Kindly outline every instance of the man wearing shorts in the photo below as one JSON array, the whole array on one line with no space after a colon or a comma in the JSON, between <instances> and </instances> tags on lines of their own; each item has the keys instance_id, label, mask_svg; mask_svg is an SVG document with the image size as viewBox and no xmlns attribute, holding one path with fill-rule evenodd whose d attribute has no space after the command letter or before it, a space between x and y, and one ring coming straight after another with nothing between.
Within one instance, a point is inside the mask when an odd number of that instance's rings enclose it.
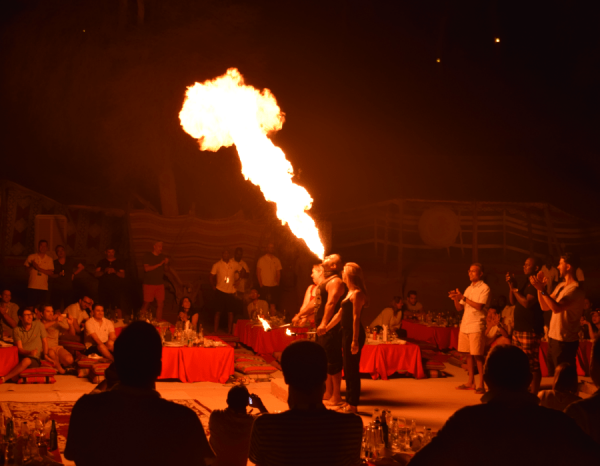
<instances>
[{"instance_id":1,"label":"man wearing shorts","mask_svg":"<svg viewBox=\"0 0 600 466\"><path fill-rule=\"evenodd\" d=\"M328 323L339 310L342 301L347 293L347 289L340 276L343 268L340 256L334 253L323 260L324 278L317 288L315 296L315 323L317 327L317 343L325 349L328 361L327 372L326 391L322 399L329 400L324 403L329 406L339 406L343 404L340 393L341 385L341 374L343 366L341 322L327 332L326 328Z\"/></svg>"},{"instance_id":2,"label":"man wearing shorts","mask_svg":"<svg viewBox=\"0 0 600 466\"><path fill-rule=\"evenodd\" d=\"M482 281L483 273L483 266L479 263L475 263L470 266L468 273L471 284L462 294L458 289L449 292L449 296L454 302L455 307L458 312L464 311L459 333L458 352L467 353L468 383L460 385L457 389L464 390L474 390L478 394L484 394L483 375L484 350L485 346L485 315L484 308L490 299L490 288ZM479 388L476 387L474 376L474 359L475 359L479 375Z\"/></svg>"},{"instance_id":3,"label":"man wearing shorts","mask_svg":"<svg viewBox=\"0 0 600 466\"><path fill-rule=\"evenodd\" d=\"M539 350L544 324L544 318L537 295L537 291L530 282L530 277L536 275L540 269L536 258L528 257L525 262L523 269L526 276L525 281L521 287L517 287L514 278L508 273L506 277L509 288L509 294L510 304L515 306L514 311L514 329L512 337L512 344L522 349L529 359L532 378L530 393L537 395L541 380L541 372L539 360Z\"/></svg>"},{"instance_id":4,"label":"man wearing shorts","mask_svg":"<svg viewBox=\"0 0 600 466\"><path fill-rule=\"evenodd\" d=\"M71 337L77 336L74 325L75 319L65 312L65 317L58 309L55 313L51 305L43 306L41 322L46 330L47 336L48 350L47 359L51 360L59 373L64 374L65 370L64 368L72 365L74 361L73 357L70 352L63 347L59 345L59 338L62 333L68 332Z\"/></svg>"},{"instance_id":5,"label":"man wearing shorts","mask_svg":"<svg viewBox=\"0 0 600 466\"><path fill-rule=\"evenodd\" d=\"M47 337L46 330L39 320L33 320L34 314L32 308L23 308L18 310L19 324L14 330L14 341L18 349L19 363L5 376L0 378L0 383L4 383L5 381L17 376L26 369L40 367L42 355L48 354Z\"/></svg>"},{"instance_id":6,"label":"man wearing shorts","mask_svg":"<svg viewBox=\"0 0 600 466\"><path fill-rule=\"evenodd\" d=\"M156 299L157 305L156 320L161 321L164 304L165 296L164 282L163 278L165 271L169 271L169 259L162 254L163 242L156 242L153 246L153 251L145 254L143 260L144 271L143 282L143 295L144 303L141 311L142 315L145 315L150 304Z\"/></svg>"}]
</instances>

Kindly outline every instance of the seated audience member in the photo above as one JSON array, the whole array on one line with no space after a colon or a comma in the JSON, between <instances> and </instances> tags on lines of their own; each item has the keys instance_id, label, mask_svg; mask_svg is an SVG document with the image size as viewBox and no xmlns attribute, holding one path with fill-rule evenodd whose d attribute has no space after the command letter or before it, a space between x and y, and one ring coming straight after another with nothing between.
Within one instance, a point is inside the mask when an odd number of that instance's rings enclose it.
<instances>
[{"instance_id":1,"label":"seated audience member","mask_svg":"<svg viewBox=\"0 0 600 466\"><path fill-rule=\"evenodd\" d=\"M388 325L390 330L398 334L399 337L406 338L406 331L402 329L402 323L404 311L403 300L401 296L394 296L390 307L384 309L372 322L370 326L372 328L378 326Z\"/></svg>"},{"instance_id":2,"label":"seated audience member","mask_svg":"<svg viewBox=\"0 0 600 466\"><path fill-rule=\"evenodd\" d=\"M47 336L45 328L40 321L34 321L34 317L33 308L27 307L28 308L19 309L18 314L20 320L19 324L14 330L14 341L18 349L18 354L19 362L8 374L0 378L0 384L17 376L26 369L40 367L42 356L48 353Z\"/></svg>"},{"instance_id":3,"label":"seated audience member","mask_svg":"<svg viewBox=\"0 0 600 466\"><path fill-rule=\"evenodd\" d=\"M500 295L497 299L496 308L501 314L501 321L508 334L512 336L512 331L514 327L514 314L515 306L507 303L507 299L504 295Z\"/></svg>"},{"instance_id":4,"label":"seated audience member","mask_svg":"<svg viewBox=\"0 0 600 466\"><path fill-rule=\"evenodd\" d=\"M2 333L7 336L12 336L13 330L19 323L19 319L18 314L19 306L11 301L12 295L10 290L6 289L2 291L0 303L0 338L2 337Z\"/></svg>"},{"instance_id":5,"label":"seated audience member","mask_svg":"<svg viewBox=\"0 0 600 466\"><path fill-rule=\"evenodd\" d=\"M582 399L578 395L578 380L576 368L568 363L561 363L555 369L554 381L552 390L543 390L538 393L540 400L540 405L552 409L563 411L569 404Z\"/></svg>"},{"instance_id":6,"label":"seated audience member","mask_svg":"<svg viewBox=\"0 0 600 466\"><path fill-rule=\"evenodd\" d=\"M490 307L488 310L486 320L486 335L485 333L486 340L485 344L486 348L486 352L496 345L501 345L510 344L511 342L510 336L502 324L498 310L494 307Z\"/></svg>"},{"instance_id":7,"label":"seated audience member","mask_svg":"<svg viewBox=\"0 0 600 466\"><path fill-rule=\"evenodd\" d=\"M581 330L583 333L583 338L587 340L594 339L598 334L600 330L600 314L596 311L591 311L588 318L582 314L580 321L581 326Z\"/></svg>"},{"instance_id":8,"label":"seated audience member","mask_svg":"<svg viewBox=\"0 0 600 466\"><path fill-rule=\"evenodd\" d=\"M246 412L251 398L253 407L258 408L261 413L268 412L257 395L250 395L246 387L242 386L235 386L228 391L227 402L228 408L221 410L214 410L211 414L209 420L210 444L216 455L216 459L212 466L247 466L252 427L256 416Z\"/></svg>"},{"instance_id":9,"label":"seated audience member","mask_svg":"<svg viewBox=\"0 0 600 466\"><path fill-rule=\"evenodd\" d=\"M590 375L595 385L598 389L593 395L586 399L572 403L565 409L565 413L576 421L580 428L600 445L600 338L596 338L593 345L590 366ZM596 456L596 463L598 459Z\"/></svg>"},{"instance_id":10,"label":"seated audience member","mask_svg":"<svg viewBox=\"0 0 600 466\"><path fill-rule=\"evenodd\" d=\"M482 398L482 404L462 408L452 415L434 439L416 454L410 462L411 466L431 465L442 466L448 465L525 466L562 466L572 464L596 464L598 459L598 445L564 414L538 405L539 399L528 391L532 378L528 357L519 347L502 345L492 348L485 365L484 378L489 390Z\"/></svg>"},{"instance_id":11,"label":"seated audience member","mask_svg":"<svg viewBox=\"0 0 600 466\"><path fill-rule=\"evenodd\" d=\"M258 319L258 315L264 318L269 315L269 307L267 301L259 299L260 295L257 289L253 288L250 292L250 302L247 307L248 317L252 320Z\"/></svg>"},{"instance_id":12,"label":"seated audience member","mask_svg":"<svg viewBox=\"0 0 600 466\"><path fill-rule=\"evenodd\" d=\"M92 310L92 318L88 319L85 324L85 334L84 343L86 347L86 355L97 354L113 361L114 344L116 336L113 322L104 317L104 310L101 305L95 304Z\"/></svg>"},{"instance_id":13,"label":"seated audience member","mask_svg":"<svg viewBox=\"0 0 600 466\"><path fill-rule=\"evenodd\" d=\"M65 457L80 466L129 466L136 465L153 466L176 465L204 466L211 463L214 456L198 417L190 408L163 399L155 389L155 382L162 369L162 347L160 335L152 325L142 321L136 321L125 328L115 343L115 366L119 381L110 391L83 395L76 403L71 413Z\"/></svg>"},{"instance_id":14,"label":"seated audience member","mask_svg":"<svg viewBox=\"0 0 600 466\"><path fill-rule=\"evenodd\" d=\"M405 310L412 315L419 314L423 312L423 308L422 303L418 302L417 293L415 290L410 290L407 297L407 301L405 305Z\"/></svg>"},{"instance_id":15,"label":"seated audience member","mask_svg":"<svg viewBox=\"0 0 600 466\"><path fill-rule=\"evenodd\" d=\"M341 413L326 409L322 401L325 390L325 382L327 378L327 357L324 349L316 343L306 340L299 340L289 345L284 351L281 358L281 364L285 382L289 387L288 403L290 410L281 413L261 415L255 420L251 438L249 460L258 465L276 465L346 466L355 465L359 463L363 428L362 420L358 415Z\"/></svg>"},{"instance_id":16,"label":"seated audience member","mask_svg":"<svg viewBox=\"0 0 600 466\"><path fill-rule=\"evenodd\" d=\"M91 310L94 303L92 299L89 296L85 295L75 303L68 306L64 311L68 315L74 319L74 326L77 337L73 339L81 339L81 335L84 329L82 324L90 318Z\"/></svg>"},{"instance_id":17,"label":"seated audience member","mask_svg":"<svg viewBox=\"0 0 600 466\"><path fill-rule=\"evenodd\" d=\"M179 308L178 317L180 321L185 322L189 320L192 329L197 331L198 327L198 323L199 315L197 310L192 306L191 301L189 297L184 297L181 301Z\"/></svg>"},{"instance_id":18,"label":"seated audience member","mask_svg":"<svg viewBox=\"0 0 600 466\"><path fill-rule=\"evenodd\" d=\"M318 286L323 280L324 276L324 270L322 264L313 265L311 276L313 284L308 287L306 291L303 303L299 312L293 317L292 322L295 325L304 325L310 322L310 323L314 324L315 305L315 299Z\"/></svg>"},{"instance_id":19,"label":"seated audience member","mask_svg":"<svg viewBox=\"0 0 600 466\"><path fill-rule=\"evenodd\" d=\"M46 355L46 360L50 361L56 368L59 373L64 374L65 372L64 366L69 366L73 364L73 356L65 349L59 345L59 336L63 333L67 332L73 336L75 335L74 320L71 316L63 317L60 311L54 312L52 306L43 306L43 316L41 322L45 328L47 334L48 352Z\"/></svg>"}]
</instances>

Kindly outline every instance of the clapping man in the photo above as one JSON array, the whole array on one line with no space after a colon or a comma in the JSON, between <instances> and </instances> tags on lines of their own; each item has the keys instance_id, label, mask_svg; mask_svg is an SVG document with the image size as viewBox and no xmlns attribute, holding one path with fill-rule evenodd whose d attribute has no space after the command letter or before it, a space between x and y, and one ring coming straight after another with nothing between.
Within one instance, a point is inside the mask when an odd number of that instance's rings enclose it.
<instances>
[{"instance_id":1,"label":"clapping man","mask_svg":"<svg viewBox=\"0 0 600 466\"><path fill-rule=\"evenodd\" d=\"M64 367L72 365L74 360L72 355L65 349L59 345L59 336L67 331L71 336L75 336L74 319L67 314L65 318L59 311L55 312L51 306L44 306L42 316L41 322L45 327L47 335L48 351L46 359L53 363L59 373L64 374L65 370Z\"/></svg>"},{"instance_id":2,"label":"clapping man","mask_svg":"<svg viewBox=\"0 0 600 466\"><path fill-rule=\"evenodd\" d=\"M483 266L479 263L475 263L470 266L468 273L471 284L462 294L458 289L449 292L449 296L454 302L455 307L458 312L464 311L459 333L458 352L467 353L468 382L456 388L460 390L474 390L478 394L486 393L483 383L483 369L485 342L485 314L484 309L490 298L490 287L483 282ZM476 361L479 377L479 386L477 389L474 378L474 360Z\"/></svg>"},{"instance_id":3,"label":"clapping man","mask_svg":"<svg viewBox=\"0 0 600 466\"><path fill-rule=\"evenodd\" d=\"M77 302L72 304L65 309L65 313L69 316L73 318L73 323L75 331L75 336L63 335L69 339L79 341L81 341L81 335L83 330L83 326L82 324L90 318L93 301L89 296L85 295Z\"/></svg>"},{"instance_id":4,"label":"clapping man","mask_svg":"<svg viewBox=\"0 0 600 466\"><path fill-rule=\"evenodd\" d=\"M550 296L547 292L547 279L542 274L530 277L530 282L538 290L538 298L543 310L552 310L549 332L549 350L554 367L564 362L576 366L576 356L579 344L580 319L583 313L585 293L580 289L575 276L578 265L578 258L572 254L568 253L561 256L558 268L560 275L565 280L557 285Z\"/></svg>"},{"instance_id":5,"label":"clapping man","mask_svg":"<svg viewBox=\"0 0 600 466\"><path fill-rule=\"evenodd\" d=\"M48 302L48 278L54 274L54 263L51 257L46 254L48 247L48 241L41 239L38 244L38 252L27 257L25 264L29 272L27 302L29 306L36 306Z\"/></svg>"},{"instance_id":6,"label":"clapping man","mask_svg":"<svg viewBox=\"0 0 600 466\"><path fill-rule=\"evenodd\" d=\"M20 320L19 324L14 330L14 340L18 350L19 363L5 376L0 378L0 384L17 376L26 369L40 367L42 356L48 353L47 338L47 334L45 328L39 320L33 320L34 314L32 308L27 308L19 309L18 314Z\"/></svg>"},{"instance_id":7,"label":"clapping man","mask_svg":"<svg viewBox=\"0 0 600 466\"><path fill-rule=\"evenodd\" d=\"M149 305L156 299L157 304L156 321L161 321L165 297L164 278L165 271L169 271L169 259L162 254L163 247L163 243L159 241L153 244L153 251L145 254L143 260L144 271L143 282L143 295L144 303L141 310L142 316L146 315Z\"/></svg>"},{"instance_id":8,"label":"clapping man","mask_svg":"<svg viewBox=\"0 0 600 466\"><path fill-rule=\"evenodd\" d=\"M110 247L105 250L105 258L98 262L95 272L95 276L99 282L98 292L99 296L99 303L107 310L117 310L120 314L121 304L121 297L122 287L125 276L125 268L121 261L116 258L116 252L114 248Z\"/></svg>"},{"instance_id":9,"label":"clapping man","mask_svg":"<svg viewBox=\"0 0 600 466\"><path fill-rule=\"evenodd\" d=\"M73 301L73 281L76 276L84 270L83 264L66 255L66 251L63 245L58 245L55 249L57 258L54 262L54 272L50 282L52 305L54 309L61 310L68 306Z\"/></svg>"}]
</instances>

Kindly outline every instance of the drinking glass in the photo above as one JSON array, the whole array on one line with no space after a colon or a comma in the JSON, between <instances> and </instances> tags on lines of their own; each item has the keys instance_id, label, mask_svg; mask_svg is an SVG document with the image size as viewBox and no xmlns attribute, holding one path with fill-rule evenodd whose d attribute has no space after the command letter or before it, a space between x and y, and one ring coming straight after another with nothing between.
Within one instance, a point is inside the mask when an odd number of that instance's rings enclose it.
<instances>
[{"instance_id":1,"label":"drinking glass","mask_svg":"<svg viewBox=\"0 0 600 466\"><path fill-rule=\"evenodd\" d=\"M374 408L372 416L372 421L374 421L378 418L381 419L381 412L379 408Z\"/></svg>"}]
</instances>

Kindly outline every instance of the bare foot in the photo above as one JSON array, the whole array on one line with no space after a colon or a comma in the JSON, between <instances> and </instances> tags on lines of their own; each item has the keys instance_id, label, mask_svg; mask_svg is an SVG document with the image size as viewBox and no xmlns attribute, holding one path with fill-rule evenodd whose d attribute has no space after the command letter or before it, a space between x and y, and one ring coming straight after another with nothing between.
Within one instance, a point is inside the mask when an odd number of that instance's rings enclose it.
<instances>
[{"instance_id":1,"label":"bare foot","mask_svg":"<svg viewBox=\"0 0 600 466\"><path fill-rule=\"evenodd\" d=\"M65 374L66 371L62 366L58 365L56 367L57 371L61 374Z\"/></svg>"},{"instance_id":2,"label":"bare foot","mask_svg":"<svg viewBox=\"0 0 600 466\"><path fill-rule=\"evenodd\" d=\"M343 405L343 401L340 399L334 400L336 399L330 398L329 400L324 403L327 406L339 406Z\"/></svg>"}]
</instances>

